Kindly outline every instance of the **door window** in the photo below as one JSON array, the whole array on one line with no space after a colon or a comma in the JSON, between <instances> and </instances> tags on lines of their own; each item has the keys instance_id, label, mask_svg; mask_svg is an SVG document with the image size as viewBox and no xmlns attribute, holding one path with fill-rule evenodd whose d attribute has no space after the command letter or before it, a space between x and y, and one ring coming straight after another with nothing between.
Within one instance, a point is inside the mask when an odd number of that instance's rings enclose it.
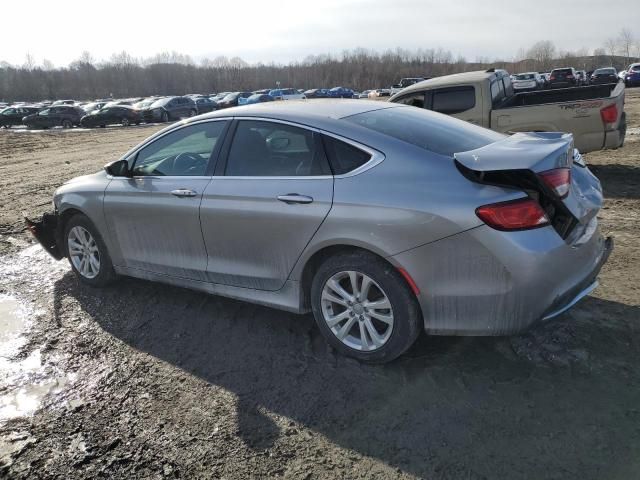
<instances>
[{"instance_id":1,"label":"door window","mask_svg":"<svg viewBox=\"0 0 640 480\"><path fill-rule=\"evenodd\" d=\"M138 152L133 169L133 175L138 176L204 176L212 153L217 144L221 140L226 122L222 121L215 121L193 125L181 128L161 137Z\"/></svg>"},{"instance_id":2,"label":"door window","mask_svg":"<svg viewBox=\"0 0 640 480\"><path fill-rule=\"evenodd\" d=\"M405 104L407 105L414 106L420 108L425 108L425 92L420 92L409 95L405 96L395 101L395 103Z\"/></svg>"},{"instance_id":3,"label":"door window","mask_svg":"<svg viewBox=\"0 0 640 480\"><path fill-rule=\"evenodd\" d=\"M328 163L321 142L319 134L305 129L273 122L247 120L239 122L228 157L225 176L281 176L285 177L294 176L309 176L330 175Z\"/></svg>"},{"instance_id":4,"label":"door window","mask_svg":"<svg viewBox=\"0 0 640 480\"><path fill-rule=\"evenodd\" d=\"M475 106L475 88L471 86L452 89L433 90L433 105L432 109L437 112L448 114L460 113L469 110Z\"/></svg>"}]
</instances>

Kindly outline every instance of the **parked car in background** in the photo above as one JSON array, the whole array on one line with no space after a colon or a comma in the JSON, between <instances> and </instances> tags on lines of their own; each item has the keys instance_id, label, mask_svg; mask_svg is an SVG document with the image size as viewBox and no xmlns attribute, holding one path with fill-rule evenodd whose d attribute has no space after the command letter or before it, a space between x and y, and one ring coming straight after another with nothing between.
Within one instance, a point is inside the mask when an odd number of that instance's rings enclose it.
<instances>
[{"instance_id":1,"label":"parked car in background","mask_svg":"<svg viewBox=\"0 0 640 480\"><path fill-rule=\"evenodd\" d=\"M76 101L72 99L65 99L63 100L57 100L51 103L52 106L63 105L75 105L76 103Z\"/></svg>"},{"instance_id":2,"label":"parked car in background","mask_svg":"<svg viewBox=\"0 0 640 480\"><path fill-rule=\"evenodd\" d=\"M273 97L276 100L299 100L307 98L304 93L299 93L296 89L290 88L283 88L281 89L273 89L269 91L269 95Z\"/></svg>"},{"instance_id":3,"label":"parked car in background","mask_svg":"<svg viewBox=\"0 0 640 480\"><path fill-rule=\"evenodd\" d=\"M591 83L595 85L606 84L610 84L615 83L619 81L615 68L611 67L606 67L597 69L593 73L591 79Z\"/></svg>"},{"instance_id":4,"label":"parked car in background","mask_svg":"<svg viewBox=\"0 0 640 480\"><path fill-rule=\"evenodd\" d=\"M81 118L80 125L86 128L103 127L113 124L120 124L125 127L134 124L140 124L142 121L142 117L139 111L128 105L115 105L113 106L106 106L99 110L95 110Z\"/></svg>"},{"instance_id":5,"label":"parked car in background","mask_svg":"<svg viewBox=\"0 0 640 480\"><path fill-rule=\"evenodd\" d=\"M362 99L366 99L373 90L368 89L370 90L365 90L359 93L357 97L357 98Z\"/></svg>"},{"instance_id":6,"label":"parked car in background","mask_svg":"<svg viewBox=\"0 0 640 480\"><path fill-rule=\"evenodd\" d=\"M618 78L622 80L624 80L626 73L627 75L627 70L623 70L619 72L618 73Z\"/></svg>"},{"instance_id":7,"label":"parked car in background","mask_svg":"<svg viewBox=\"0 0 640 480\"><path fill-rule=\"evenodd\" d=\"M447 114L503 133L536 131L565 132L572 133L575 146L583 153L605 149L614 149L622 146L626 135L626 115L624 111L625 88L623 83L608 85L593 85L585 87L515 93L508 74L505 70L490 69L486 71L468 72L439 77L410 86L391 98L390 102L407 104Z\"/></svg>"},{"instance_id":8,"label":"parked car in background","mask_svg":"<svg viewBox=\"0 0 640 480\"><path fill-rule=\"evenodd\" d=\"M246 99L246 105L258 103L271 102L276 100L270 95L268 94L254 94L252 95Z\"/></svg>"},{"instance_id":9,"label":"parked car in background","mask_svg":"<svg viewBox=\"0 0 640 480\"><path fill-rule=\"evenodd\" d=\"M215 95L216 96L211 96L210 99L218 104L227 96L234 92L222 92Z\"/></svg>"},{"instance_id":10,"label":"parked car in background","mask_svg":"<svg viewBox=\"0 0 640 480\"><path fill-rule=\"evenodd\" d=\"M191 98L182 96L168 97L157 100L143 111L143 118L147 123L158 122L167 122L197 115L197 108L195 103Z\"/></svg>"},{"instance_id":11,"label":"parked car in background","mask_svg":"<svg viewBox=\"0 0 640 480\"><path fill-rule=\"evenodd\" d=\"M212 100L208 97L197 97L193 98L195 102L198 114L208 113L217 109L217 103Z\"/></svg>"},{"instance_id":12,"label":"parked car in background","mask_svg":"<svg viewBox=\"0 0 640 480\"><path fill-rule=\"evenodd\" d=\"M624 79L625 83L628 87L632 87L640 85L640 63L635 63L630 65L629 66L625 74Z\"/></svg>"},{"instance_id":13,"label":"parked car in background","mask_svg":"<svg viewBox=\"0 0 640 480\"><path fill-rule=\"evenodd\" d=\"M45 129L60 126L64 128L71 128L74 126L79 126L81 118L86 114L80 107L59 104L53 105L37 112L24 117L23 122L28 128L41 129Z\"/></svg>"},{"instance_id":14,"label":"parked car in background","mask_svg":"<svg viewBox=\"0 0 640 480\"><path fill-rule=\"evenodd\" d=\"M91 102L81 106L81 107L86 113L90 113L96 110L99 110L105 106L108 102L98 101L96 102Z\"/></svg>"},{"instance_id":15,"label":"parked car in background","mask_svg":"<svg viewBox=\"0 0 640 480\"><path fill-rule=\"evenodd\" d=\"M354 93L352 89L343 87L334 87L329 90L329 96L332 98L352 98Z\"/></svg>"},{"instance_id":16,"label":"parked car in background","mask_svg":"<svg viewBox=\"0 0 640 480\"><path fill-rule=\"evenodd\" d=\"M218 109L221 109L233 107L240 105L239 100L241 98L245 99L254 94L248 91L244 91L242 92L233 92L228 94L223 98L221 100L217 101Z\"/></svg>"},{"instance_id":17,"label":"parked car in background","mask_svg":"<svg viewBox=\"0 0 640 480\"><path fill-rule=\"evenodd\" d=\"M578 86L578 79L576 73L574 69L569 67L565 67L563 68L558 68L551 71L549 79L549 88L565 88Z\"/></svg>"},{"instance_id":18,"label":"parked car in background","mask_svg":"<svg viewBox=\"0 0 640 480\"><path fill-rule=\"evenodd\" d=\"M589 83L590 78L587 76L587 72L584 70L577 70L576 73L578 80L578 84L581 85L588 85Z\"/></svg>"},{"instance_id":19,"label":"parked car in background","mask_svg":"<svg viewBox=\"0 0 640 480\"><path fill-rule=\"evenodd\" d=\"M391 86L390 90L390 94L393 95L403 89L418 82L428 79L424 77L409 77L407 78L402 78L399 83Z\"/></svg>"},{"instance_id":20,"label":"parked car in background","mask_svg":"<svg viewBox=\"0 0 640 480\"><path fill-rule=\"evenodd\" d=\"M530 91L535 90L542 89L544 85L544 81L540 75L536 72L526 72L524 73L516 74L512 83L514 91Z\"/></svg>"},{"instance_id":21,"label":"parked car in background","mask_svg":"<svg viewBox=\"0 0 640 480\"><path fill-rule=\"evenodd\" d=\"M389 97L391 96L391 90L389 89L375 89L368 92L368 98Z\"/></svg>"},{"instance_id":22,"label":"parked car in background","mask_svg":"<svg viewBox=\"0 0 640 480\"><path fill-rule=\"evenodd\" d=\"M15 107L10 107L3 109L0 113L0 126L6 128L10 128L11 126L22 125L23 123L23 118L29 115L35 114L42 109L42 107L32 106L19 106Z\"/></svg>"},{"instance_id":23,"label":"parked car in background","mask_svg":"<svg viewBox=\"0 0 640 480\"><path fill-rule=\"evenodd\" d=\"M328 90L326 89L311 89L304 91L304 93L305 97L310 99L315 98L328 98L330 95Z\"/></svg>"},{"instance_id":24,"label":"parked car in background","mask_svg":"<svg viewBox=\"0 0 640 480\"><path fill-rule=\"evenodd\" d=\"M141 143L97 174L80 177L59 187L53 195L54 211L27 225L46 250L58 260L66 256L77 280L90 287L105 287L119 274L190 288L304 314L312 312L321 334L337 351L364 362L387 363L408 350L423 330L433 335L506 335L524 331L538 322L558 316L596 288L598 275L614 244L600 234L597 217L603 202L601 184L574 152L571 135L560 133L522 133L508 136L429 111L381 102L345 100L339 107L331 102L298 102L288 108L244 106L241 120L224 110L175 124ZM259 335L259 328L239 335ZM275 321L269 328L281 328Z\"/></svg>"},{"instance_id":25,"label":"parked car in background","mask_svg":"<svg viewBox=\"0 0 640 480\"><path fill-rule=\"evenodd\" d=\"M133 108L137 110L143 115L143 111L149 107L154 103L164 97L151 97L142 100L138 102L133 105Z\"/></svg>"},{"instance_id":26,"label":"parked car in background","mask_svg":"<svg viewBox=\"0 0 640 480\"><path fill-rule=\"evenodd\" d=\"M540 76L543 81L543 87L546 88L548 87L549 82L550 72L539 72Z\"/></svg>"}]
</instances>

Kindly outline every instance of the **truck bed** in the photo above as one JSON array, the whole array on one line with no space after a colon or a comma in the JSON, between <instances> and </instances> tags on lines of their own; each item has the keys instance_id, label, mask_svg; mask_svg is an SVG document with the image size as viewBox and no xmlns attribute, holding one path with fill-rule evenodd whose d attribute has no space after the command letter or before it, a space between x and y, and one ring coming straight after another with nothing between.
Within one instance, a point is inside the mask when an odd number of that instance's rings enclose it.
<instances>
[{"instance_id":1,"label":"truck bed","mask_svg":"<svg viewBox=\"0 0 640 480\"><path fill-rule=\"evenodd\" d=\"M517 93L509 98L505 103L494 109L498 110L501 109L522 106L526 106L573 101L598 99L611 97L613 91L618 85L616 82L611 84L605 84L589 86L573 87L560 89L556 89Z\"/></svg>"}]
</instances>

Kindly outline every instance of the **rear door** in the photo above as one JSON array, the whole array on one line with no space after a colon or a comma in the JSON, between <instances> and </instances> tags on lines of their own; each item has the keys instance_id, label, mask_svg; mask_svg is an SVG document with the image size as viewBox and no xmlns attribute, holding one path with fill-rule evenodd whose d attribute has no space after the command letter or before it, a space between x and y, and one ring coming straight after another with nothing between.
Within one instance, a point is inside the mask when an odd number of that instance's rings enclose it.
<instances>
[{"instance_id":1,"label":"rear door","mask_svg":"<svg viewBox=\"0 0 640 480\"><path fill-rule=\"evenodd\" d=\"M245 119L237 121L233 138L229 145L226 160L205 190L200 213L203 233L208 256L207 269L208 279L215 283L265 290L278 290L283 286L298 258L329 212L333 196L333 180L319 134L308 129L281 122Z\"/></svg>"},{"instance_id":2,"label":"rear door","mask_svg":"<svg viewBox=\"0 0 640 480\"><path fill-rule=\"evenodd\" d=\"M200 224L199 209L203 193L211 178L214 161L225 133L228 122L221 120L195 123L177 128L154 140L132 155L128 160L132 166L132 178L114 177L105 191L104 211L115 252L112 256L116 265L166 275L198 280L206 280L207 257Z\"/></svg>"}]
</instances>

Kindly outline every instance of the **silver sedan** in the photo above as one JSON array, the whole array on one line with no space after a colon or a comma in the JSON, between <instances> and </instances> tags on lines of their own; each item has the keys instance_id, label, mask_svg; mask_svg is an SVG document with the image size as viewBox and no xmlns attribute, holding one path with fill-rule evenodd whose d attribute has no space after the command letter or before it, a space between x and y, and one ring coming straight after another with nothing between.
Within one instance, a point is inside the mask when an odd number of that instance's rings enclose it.
<instances>
[{"instance_id":1,"label":"silver sedan","mask_svg":"<svg viewBox=\"0 0 640 480\"><path fill-rule=\"evenodd\" d=\"M595 288L597 276L613 245L599 234L596 216L602 204L601 186L574 149L571 135L556 133L519 133L509 137L441 114L397 104L350 100L316 103L290 102L253 105L220 111L176 123L149 138L100 172L71 180L55 191L55 211L28 223L32 232L55 258L67 257L81 282L100 287L123 275L182 286L299 313L312 312L327 341L340 352L367 362L388 362L408 350L423 329L430 334L459 335L501 335L522 331L536 322L557 316Z\"/></svg>"}]
</instances>

